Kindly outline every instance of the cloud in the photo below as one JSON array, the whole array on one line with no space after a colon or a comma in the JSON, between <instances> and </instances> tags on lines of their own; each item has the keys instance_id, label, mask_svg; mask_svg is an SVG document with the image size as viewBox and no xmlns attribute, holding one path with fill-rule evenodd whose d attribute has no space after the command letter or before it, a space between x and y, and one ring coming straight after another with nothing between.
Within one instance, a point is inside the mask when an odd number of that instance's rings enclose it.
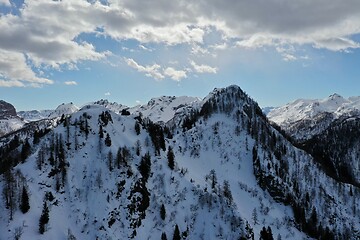
<instances>
[{"instance_id":1,"label":"cloud","mask_svg":"<svg viewBox=\"0 0 360 240\"><path fill-rule=\"evenodd\" d=\"M9 0L0 0L0 7L2 5L7 6L11 6L11 4Z\"/></svg>"},{"instance_id":2,"label":"cloud","mask_svg":"<svg viewBox=\"0 0 360 240\"><path fill-rule=\"evenodd\" d=\"M187 77L186 71L182 70L175 70L175 69L171 67L167 67L164 71L164 75L165 75L171 78L172 80L179 81L182 79Z\"/></svg>"},{"instance_id":3,"label":"cloud","mask_svg":"<svg viewBox=\"0 0 360 240\"><path fill-rule=\"evenodd\" d=\"M32 69L26 62L26 58L24 54L3 50L0 49L0 78L1 82L0 86L13 87L39 87L45 84L51 84L54 82L49 79L36 76L35 72Z\"/></svg>"},{"instance_id":4,"label":"cloud","mask_svg":"<svg viewBox=\"0 0 360 240\"><path fill-rule=\"evenodd\" d=\"M103 95L108 96L112 95L111 94L110 92L107 92Z\"/></svg>"},{"instance_id":5,"label":"cloud","mask_svg":"<svg viewBox=\"0 0 360 240\"><path fill-rule=\"evenodd\" d=\"M168 67L164 68L162 67L158 64L148 65L144 66L137 63L134 59L128 58L124 58L124 59L128 66L129 66L135 69L139 72L141 72L145 73L145 76L153 78L157 80L161 80L167 77L175 81L181 81L181 79L186 78L187 78L187 72L184 70L176 70L176 69L172 67Z\"/></svg>"},{"instance_id":6,"label":"cloud","mask_svg":"<svg viewBox=\"0 0 360 240\"><path fill-rule=\"evenodd\" d=\"M79 84L75 81L65 81L64 84L67 85L77 85Z\"/></svg>"},{"instance_id":7,"label":"cloud","mask_svg":"<svg viewBox=\"0 0 360 240\"><path fill-rule=\"evenodd\" d=\"M134 60L130 58L124 58L124 59L128 66L129 66L135 69L140 72L144 72L147 77L151 77L157 80L161 80L165 78L163 74L160 73L161 68L160 65L156 64L144 66L140 65Z\"/></svg>"},{"instance_id":8,"label":"cloud","mask_svg":"<svg viewBox=\"0 0 360 240\"><path fill-rule=\"evenodd\" d=\"M195 71L195 72L200 73L211 73L216 74L218 69L217 68L202 64L203 65L199 65L194 62L195 61L190 61L191 66L192 66Z\"/></svg>"},{"instance_id":9,"label":"cloud","mask_svg":"<svg viewBox=\"0 0 360 240\"><path fill-rule=\"evenodd\" d=\"M15 81L21 81L25 86L51 84L51 80L41 78L34 73L33 68L40 70L49 69L75 68L79 62L104 60L112 53L102 46L100 51L96 46L100 43L93 38L108 38L116 42L135 40L139 42L140 49L145 50L147 43L163 44L170 46L185 44L191 46L189 52L183 54L206 54L224 49L236 42L236 46L243 48L275 47L286 45L293 45L299 47L306 45L333 51L349 51L360 47L360 43L354 40L353 36L360 33L360 0L347 0L345 5L343 0L289 1L269 0L265 1L253 0L225 0L220 2L216 0L200 1L177 1L159 0L154 2L145 0L102 1L70 0L64 1L28 0L14 13L0 13L0 51L7 51L12 56L17 56L17 61L9 62L11 70L0 69L3 81L14 81L13 85L22 85ZM131 64L140 71L159 80L165 78L158 65L144 66ZM19 62L22 67L21 76L14 77L14 70ZM0 0L0 5L10 6L10 0ZM29 72L33 75L27 84ZM214 68L203 68L209 70L214 73ZM215 41L214 35L222 37Z\"/></svg>"}]
</instances>

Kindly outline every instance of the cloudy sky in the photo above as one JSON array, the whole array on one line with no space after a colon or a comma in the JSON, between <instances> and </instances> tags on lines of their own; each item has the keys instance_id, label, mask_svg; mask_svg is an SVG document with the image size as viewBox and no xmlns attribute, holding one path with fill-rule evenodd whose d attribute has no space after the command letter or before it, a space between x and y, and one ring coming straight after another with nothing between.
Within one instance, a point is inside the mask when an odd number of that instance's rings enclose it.
<instances>
[{"instance_id":1,"label":"cloudy sky","mask_svg":"<svg viewBox=\"0 0 360 240\"><path fill-rule=\"evenodd\" d=\"M336 92L345 97L360 95L360 0L354 0L200 0L196 1L186 0L171 1L167 0L99 0L52 0L0 0L0 98L13 103L18 110L54 108L62 102L73 102L78 105L104 98L131 106L146 102L152 97L164 95L186 95L203 97L214 88L237 84L263 106L277 106L298 98L322 98Z\"/></svg>"}]
</instances>

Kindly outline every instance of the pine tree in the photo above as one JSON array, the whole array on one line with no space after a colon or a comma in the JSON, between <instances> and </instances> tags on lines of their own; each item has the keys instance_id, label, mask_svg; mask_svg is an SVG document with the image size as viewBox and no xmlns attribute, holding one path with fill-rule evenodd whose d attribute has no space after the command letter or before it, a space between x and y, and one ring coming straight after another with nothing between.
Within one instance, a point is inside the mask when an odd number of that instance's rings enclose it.
<instances>
[{"instance_id":1,"label":"pine tree","mask_svg":"<svg viewBox=\"0 0 360 240\"><path fill-rule=\"evenodd\" d=\"M181 239L180 232L178 225L176 224L173 237L173 240L180 240Z\"/></svg>"},{"instance_id":2,"label":"pine tree","mask_svg":"<svg viewBox=\"0 0 360 240\"><path fill-rule=\"evenodd\" d=\"M167 240L167 238L166 233L163 232L161 236L161 240Z\"/></svg>"},{"instance_id":3,"label":"pine tree","mask_svg":"<svg viewBox=\"0 0 360 240\"><path fill-rule=\"evenodd\" d=\"M223 194L226 199L227 199L229 204L232 204L233 200L232 194L230 188L229 182L226 180L224 180L223 190Z\"/></svg>"},{"instance_id":4,"label":"pine tree","mask_svg":"<svg viewBox=\"0 0 360 240\"><path fill-rule=\"evenodd\" d=\"M167 155L168 162L168 165L171 170L175 170L174 169L175 162L174 164L175 157L172 149L169 145Z\"/></svg>"},{"instance_id":5,"label":"pine tree","mask_svg":"<svg viewBox=\"0 0 360 240\"><path fill-rule=\"evenodd\" d=\"M160 210L160 215L162 220L165 220L166 214L166 212L164 204L162 204Z\"/></svg>"},{"instance_id":6,"label":"pine tree","mask_svg":"<svg viewBox=\"0 0 360 240\"><path fill-rule=\"evenodd\" d=\"M252 218L255 226L256 225L258 224L258 215L256 209L257 208L254 208L252 214Z\"/></svg>"},{"instance_id":7,"label":"pine tree","mask_svg":"<svg viewBox=\"0 0 360 240\"><path fill-rule=\"evenodd\" d=\"M108 166L110 173L113 169L113 155L111 151L111 149L108 153Z\"/></svg>"},{"instance_id":8,"label":"pine tree","mask_svg":"<svg viewBox=\"0 0 360 240\"><path fill-rule=\"evenodd\" d=\"M107 133L105 140L105 145L108 147L110 147L112 143L111 140L109 133Z\"/></svg>"},{"instance_id":9,"label":"pine tree","mask_svg":"<svg viewBox=\"0 0 360 240\"><path fill-rule=\"evenodd\" d=\"M20 210L25 214L30 208L29 202L29 198L27 190L25 186L23 186L21 199Z\"/></svg>"},{"instance_id":10,"label":"pine tree","mask_svg":"<svg viewBox=\"0 0 360 240\"><path fill-rule=\"evenodd\" d=\"M39 230L40 234L43 234L46 230L46 225L49 221L49 210L47 205L46 200L44 200L43 209L42 208L42 213L39 220Z\"/></svg>"},{"instance_id":11,"label":"pine tree","mask_svg":"<svg viewBox=\"0 0 360 240\"><path fill-rule=\"evenodd\" d=\"M137 135L139 135L141 131L140 125L138 121L136 121L135 124L135 131Z\"/></svg>"},{"instance_id":12,"label":"pine tree","mask_svg":"<svg viewBox=\"0 0 360 240\"><path fill-rule=\"evenodd\" d=\"M31 147L28 140L26 139L24 144L22 145L21 154L21 159L22 163L24 163L27 157L30 155L31 151Z\"/></svg>"}]
</instances>

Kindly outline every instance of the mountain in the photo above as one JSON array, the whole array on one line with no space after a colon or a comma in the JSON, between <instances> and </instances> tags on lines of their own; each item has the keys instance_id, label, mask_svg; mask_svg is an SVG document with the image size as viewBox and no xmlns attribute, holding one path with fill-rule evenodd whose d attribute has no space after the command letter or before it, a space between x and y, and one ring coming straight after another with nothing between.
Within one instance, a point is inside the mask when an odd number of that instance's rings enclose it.
<instances>
[{"instance_id":1,"label":"mountain","mask_svg":"<svg viewBox=\"0 0 360 240\"><path fill-rule=\"evenodd\" d=\"M179 96L181 97L169 96L163 96L158 98L152 98L148 103L144 105L140 105L129 109L132 114L140 114L144 117L148 118L154 122L161 122L165 123L172 119L176 114L181 113L186 109L191 109L201 103L201 99L195 97Z\"/></svg>"},{"instance_id":2,"label":"mountain","mask_svg":"<svg viewBox=\"0 0 360 240\"><path fill-rule=\"evenodd\" d=\"M6 134L21 128L24 124L24 122L19 118L17 116L15 107L11 104L2 100L0 100L0 136L2 136Z\"/></svg>"},{"instance_id":3,"label":"mountain","mask_svg":"<svg viewBox=\"0 0 360 240\"><path fill-rule=\"evenodd\" d=\"M18 110L17 115L21 118L26 122L31 122L40 120L48 118L49 116L53 111L54 110L32 110L28 111L19 111Z\"/></svg>"},{"instance_id":4,"label":"mountain","mask_svg":"<svg viewBox=\"0 0 360 240\"><path fill-rule=\"evenodd\" d=\"M359 174L360 168L359 144L360 134L359 130L360 122L360 97L351 97L346 99L337 94L333 94L327 98L320 100L308 100L300 99L281 107L272 110L268 115L269 119L277 124L288 134L293 138L297 145L311 154L317 162L319 162L328 175L340 181L360 186L360 178Z\"/></svg>"},{"instance_id":5,"label":"mountain","mask_svg":"<svg viewBox=\"0 0 360 240\"><path fill-rule=\"evenodd\" d=\"M74 113L78 111L79 109L78 107L71 102L66 104L64 103L58 106L54 111L49 114L48 118L52 118L61 117L62 115L66 115Z\"/></svg>"},{"instance_id":6,"label":"mountain","mask_svg":"<svg viewBox=\"0 0 360 240\"><path fill-rule=\"evenodd\" d=\"M135 111L120 115L99 104L90 104L73 113L64 116L38 131L23 129L0 139L0 169L2 174L0 208L0 239L20 236L25 239L162 239L256 239L270 235L277 239L357 239L359 235L359 220L360 189L356 186L339 181L329 176L310 154L296 147L272 126L255 101L248 96L236 85L224 88L215 89L202 100L189 101L179 108L168 107L177 99L157 101L157 107L145 114ZM37 127L38 122L33 122L32 130ZM157 113L164 114L160 118Z\"/></svg>"},{"instance_id":7,"label":"mountain","mask_svg":"<svg viewBox=\"0 0 360 240\"><path fill-rule=\"evenodd\" d=\"M269 119L278 125L299 142L307 140L313 136L323 131L335 120L345 116L360 115L360 97L351 97L346 99L336 93L322 100L316 99L315 100L309 99L299 99L284 106L273 109L266 115Z\"/></svg>"}]
</instances>

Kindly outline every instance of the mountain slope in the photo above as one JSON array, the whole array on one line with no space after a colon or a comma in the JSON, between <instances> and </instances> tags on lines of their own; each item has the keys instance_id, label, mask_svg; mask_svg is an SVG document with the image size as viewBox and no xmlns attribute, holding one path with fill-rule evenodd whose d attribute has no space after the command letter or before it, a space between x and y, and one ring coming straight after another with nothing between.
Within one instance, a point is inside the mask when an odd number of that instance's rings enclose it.
<instances>
[{"instance_id":1,"label":"mountain slope","mask_svg":"<svg viewBox=\"0 0 360 240\"><path fill-rule=\"evenodd\" d=\"M2 100L0 100L0 136L2 136L6 134L21 128L24 124L24 122L16 115L16 111L15 107L11 104Z\"/></svg>"},{"instance_id":2,"label":"mountain slope","mask_svg":"<svg viewBox=\"0 0 360 240\"><path fill-rule=\"evenodd\" d=\"M290 135L298 141L303 141L308 139L324 130L335 120L342 116L349 116L357 114L358 116L360 113L360 97L353 97L346 99L337 94L333 94L326 98L320 100L300 99L281 107L271 110L267 115L270 120L274 122L287 132Z\"/></svg>"},{"instance_id":3,"label":"mountain slope","mask_svg":"<svg viewBox=\"0 0 360 240\"><path fill-rule=\"evenodd\" d=\"M120 115L98 105L88 105L67 117L59 119L56 127L43 134L38 142L31 141L31 135L26 135L22 132L9 136L1 147L1 158L21 159L13 164L11 170L3 174L0 228L1 238L10 238L20 229L25 239L62 239L73 236L79 239L160 239L163 233L171 240L177 226L184 239L246 239L259 238L264 226L277 239L305 239L309 236L319 239L357 239L359 226L358 220L360 197L359 188L330 179L306 152L296 148L271 126L256 103L236 85L223 89L216 89L201 101L178 110L166 124L156 124L148 118L142 118L138 114ZM29 194L30 208L24 215L19 209L19 200L25 186ZM45 205L49 210L49 223L45 224L45 234L39 234L39 219ZM19 145L10 144L17 136Z\"/></svg>"}]
</instances>

